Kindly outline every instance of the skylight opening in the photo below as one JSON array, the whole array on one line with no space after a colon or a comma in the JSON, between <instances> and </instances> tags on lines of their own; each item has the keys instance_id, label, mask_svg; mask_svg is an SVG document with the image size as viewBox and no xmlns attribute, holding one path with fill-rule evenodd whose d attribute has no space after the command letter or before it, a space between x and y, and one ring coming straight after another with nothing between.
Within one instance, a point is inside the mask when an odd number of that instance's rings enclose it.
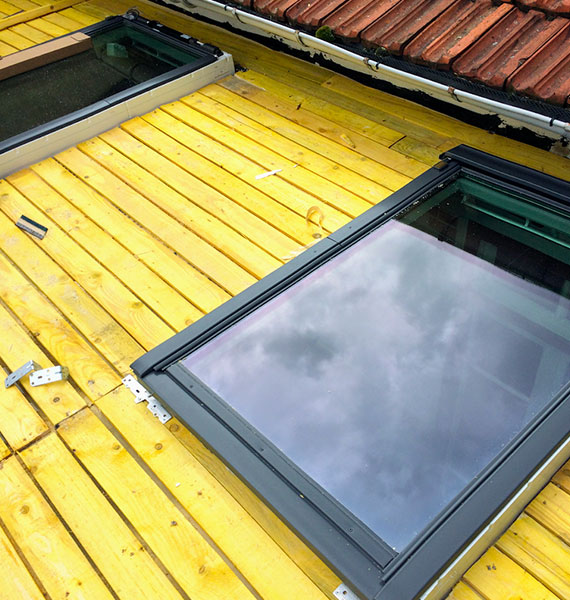
<instances>
[{"instance_id":1,"label":"skylight opening","mask_svg":"<svg viewBox=\"0 0 570 600\"><path fill-rule=\"evenodd\" d=\"M231 56L212 46L129 12L123 16L113 17L77 32L11 55L2 60L0 67L0 104L3 113L0 125L0 177L93 136L135 116L148 112L234 72Z\"/></svg>"}]
</instances>

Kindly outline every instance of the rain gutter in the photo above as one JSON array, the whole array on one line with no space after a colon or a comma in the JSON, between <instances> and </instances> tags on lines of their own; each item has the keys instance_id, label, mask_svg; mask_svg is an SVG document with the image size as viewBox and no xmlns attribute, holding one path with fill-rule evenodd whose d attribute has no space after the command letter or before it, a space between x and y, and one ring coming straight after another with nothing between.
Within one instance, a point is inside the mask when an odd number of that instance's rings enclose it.
<instances>
[{"instance_id":1,"label":"rain gutter","mask_svg":"<svg viewBox=\"0 0 570 600\"><path fill-rule=\"evenodd\" d=\"M308 52L312 55L317 53L343 67L373 76L397 86L426 93L436 98L482 114L499 115L505 124L517 127L525 126L540 134L557 139L563 137L570 139L570 123L556 119L528 110L499 102L390 67L314 36L215 0L165 0L167 3L181 7L189 12L227 23L238 29L267 36L280 41L295 49Z\"/></svg>"}]
</instances>

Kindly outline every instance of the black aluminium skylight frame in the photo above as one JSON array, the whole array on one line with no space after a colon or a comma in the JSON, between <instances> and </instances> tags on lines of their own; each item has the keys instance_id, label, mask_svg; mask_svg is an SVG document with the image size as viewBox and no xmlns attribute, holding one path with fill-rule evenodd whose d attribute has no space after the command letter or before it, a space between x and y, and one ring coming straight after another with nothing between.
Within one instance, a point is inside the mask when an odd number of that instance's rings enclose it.
<instances>
[{"instance_id":1,"label":"black aluminium skylight frame","mask_svg":"<svg viewBox=\"0 0 570 600\"><path fill-rule=\"evenodd\" d=\"M458 147L442 155L442 161L409 184L257 283L137 360L132 367L139 379L183 422L264 500L348 585L364 598L380 600L410 600L417 597L495 516L568 436L570 427L570 384L566 386L438 517L399 554L368 530L333 498L327 495L291 461L255 430L227 404L177 362L361 239L408 206L461 175L474 175L511 190L523 190L526 195L570 214L570 184L528 168L464 146Z\"/></svg>"},{"instance_id":2,"label":"black aluminium skylight frame","mask_svg":"<svg viewBox=\"0 0 570 600\"><path fill-rule=\"evenodd\" d=\"M216 61L217 57L223 54L221 50L211 45L202 43L191 37L161 24L141 17L136 10L132 10L122 15L111 16L99 22L74 32L89 35L103 33L125 24L141 32L151 35L155 38L163 41L171 46L195 53L199 58L190 64L175 68L163 74L119 92L105 99L6 139L0 142L0 157L4 153L36 140L71 125L89 118L101 112L212 63ZM62 38L70 36L66 33Z\"/></svg>"}]
</instances>

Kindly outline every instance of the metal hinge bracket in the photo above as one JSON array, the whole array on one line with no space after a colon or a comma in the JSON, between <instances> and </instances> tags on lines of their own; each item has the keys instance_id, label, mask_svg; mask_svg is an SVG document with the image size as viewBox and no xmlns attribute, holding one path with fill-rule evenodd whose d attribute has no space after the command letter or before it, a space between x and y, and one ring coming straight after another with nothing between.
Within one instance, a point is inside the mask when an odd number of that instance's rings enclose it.
<instances>
[{"instance_id":1,"label":"metal hinge bracket","mask_svg":"<svg viewBox=\"0 0 570 600\"><path fill-rule=\"evenodd\" d=\"M40 370L41 366L33 360L30 360L19 368L6 377L5 382L5 387L7 388L11 386L21 379L30 372Z\"/></svg>"},{"instance_id":2,"label":"metal hinge bracket","mask_svg":"<svg viewBox=\"0 0 570 600\"><path fill-rule=\"evenodd\" d=\"M30 374L30 385L34 387L68 379L69 373L68 367L60 366L52 367L35 371Z\"/></svg>"},{"instance_id":3,"label":"metal hinge bracket","mask_svg":"<svg viewBox=\"0 0 570 600\"><path fill-rule=\"evenodd\" d=\"M122 379L123 384L132 392L135 397L135 403L146 401L148 410L163 424L169 421L172 417L172 415L162 407L162 406L150 392L136 380L136 378L129 374Z\"/></svg>"}]
</instances>

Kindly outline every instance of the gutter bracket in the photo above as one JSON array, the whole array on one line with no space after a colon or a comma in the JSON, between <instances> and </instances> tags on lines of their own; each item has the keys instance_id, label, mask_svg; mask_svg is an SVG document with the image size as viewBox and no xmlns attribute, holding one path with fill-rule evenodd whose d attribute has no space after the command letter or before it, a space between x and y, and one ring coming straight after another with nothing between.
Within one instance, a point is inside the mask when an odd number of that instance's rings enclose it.
<instances>
[{"instance_id":1,"label":"gutter bracket","mask_svg":"<svg viewBox=\"0 0 570 600\"><path fill-rule=\"evenodd\" d=\"M161 423L166 424L173 416L167 411L164 408L149 391L136 380L133 376L129 374L122 379L123 384L132 392L135 397L134 402L138 404L146 400L148 409Z\"/></svg>"}]
</instances>

